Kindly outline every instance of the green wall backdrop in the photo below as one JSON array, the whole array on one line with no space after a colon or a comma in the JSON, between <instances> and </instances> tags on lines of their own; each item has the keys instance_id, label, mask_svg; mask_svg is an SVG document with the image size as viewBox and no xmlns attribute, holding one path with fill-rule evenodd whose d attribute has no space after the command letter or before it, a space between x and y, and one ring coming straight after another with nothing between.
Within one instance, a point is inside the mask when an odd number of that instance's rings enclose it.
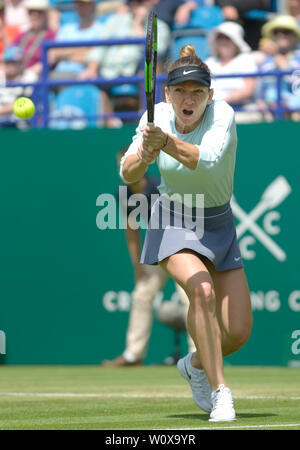
<instances>
[{"instance_id":1,"label":"green wall backdrop","mask_svg":"<svg viewBox=\"0 0 300 450\"><path fill-rule=\"evenodd\" d=\"M0 130L0 189L1 197L0 220L1 226L0 249L0 362L7 364L96 364L105 358L115 357L123 351L133 284L133 274L126 246L123 230L99 230L96 221L97 215L102 208L95 203L102 193L114 194L119 183L116 167L116 152L130 142L135 126L126 126L119 130L102 129L75 131L35 130L23 132L14 130ZM250 288L254 315L254 328L249 342L236 354L226 358L228 364L300 365L300 310L299 243L300 215L299 211L300 183L299 124L290 122L277 122L270 124L240 125L238 129L239 140L234 192L236 223L241 230L240 243ZM173 352L174 333L155 319L146 363L160 362ZM171 280L157 297L156 304L174 298L174 286ZM181 351L186 352L186 336L181 334ZM156 168L152 164L151 172L156 174Z\"/></svg>"}]
</instances>

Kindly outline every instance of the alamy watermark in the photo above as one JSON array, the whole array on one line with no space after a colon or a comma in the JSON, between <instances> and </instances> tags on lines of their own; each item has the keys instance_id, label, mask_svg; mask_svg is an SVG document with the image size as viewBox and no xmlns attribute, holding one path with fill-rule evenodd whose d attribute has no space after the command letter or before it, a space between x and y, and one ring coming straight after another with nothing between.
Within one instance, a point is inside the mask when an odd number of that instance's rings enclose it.
<instances>
[{"instance_id":1,"label":"alamy watermark","mask_svg":"<svg viewBox=\"0 0 300 450\"><path fill-rule=\"evenodd\" d=\"M152 194L148 197L140 193L136 193L128 196L127 186L119 186L118 197L118 203L114 195L107 193L100 194L97 198L96 205L101 208L96 217L96 225L101 230L112 229L110 230L122 229L126 229L129 222L132 229L145 229L150 228L155 230L162 229L185 229L187 240L199 239L203 236L204 230L204 194L184 194L174 193L171 195L166 195ZM151 211L151 217L149 217L149 211Z\"/></svg>"}]
</instances>

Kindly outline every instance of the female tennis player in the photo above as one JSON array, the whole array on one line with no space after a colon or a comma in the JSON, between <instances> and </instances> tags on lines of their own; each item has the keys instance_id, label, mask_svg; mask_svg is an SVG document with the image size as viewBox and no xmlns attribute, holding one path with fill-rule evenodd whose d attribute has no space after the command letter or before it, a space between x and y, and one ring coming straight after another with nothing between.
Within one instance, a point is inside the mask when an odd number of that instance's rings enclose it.
<instances>
[{"instance_id":1,"label":"female tennis player","mask_svg":"<svg viewBox=\"0 0 300 450\"><path fill-rule=\"evenodd\" d=\"M232 393L224 378L222 357L237 351L249 338L252 326L252 314L248 286L237 241L234 220L229 202L232 195L237 139L233 109L225 101L214 101L209 69L197 55L192 45L182 47L179 59L170 67L165 93L166 101L155 105L154 125L148 125L146 114L142 117L132 143L120 164L120 175L126 183L134 182L144 175L149 164L156 160L161 174L160 196L153 205L140 263L149 264L159 264L187 293L190 303L187 320L188 330L194 341L197 350L178 361L178 370L190 385L195 403L210 414L209 421L232 421L236 419ZM186 209L182 207L179 213L176 203L184 202L184 194L193 194L193 201L188 210L192 219L204 224L203 233L195 232L191 237L191 228L185 227ZM176 219L176 226L161 226L160 214L165 214L168 209L171 221ZM195 194L204 194L204 210L197 208ZM177 195L175 203L167 200L173 193ZM180 214L181 225L178 227L178 214Z\"/></svg>"}]
</instances>

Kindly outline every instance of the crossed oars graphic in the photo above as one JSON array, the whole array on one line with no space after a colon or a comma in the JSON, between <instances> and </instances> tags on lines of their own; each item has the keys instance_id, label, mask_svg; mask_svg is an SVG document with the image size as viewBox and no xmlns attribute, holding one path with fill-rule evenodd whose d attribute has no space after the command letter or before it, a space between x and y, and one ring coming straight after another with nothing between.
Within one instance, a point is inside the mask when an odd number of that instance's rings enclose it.
<instances>
[{"instance_id":1,"label":"crossed oars graphic","mask_svg":"<svg viewBox=\"0 0 300 450\"><path fill-rule=\"evenodd\" d=\"M236 228L237 236L239 239L246 231L250 230L257 239L280 261L284 261L286 258L286 254L262 229L256 224L256 220L260 218L266 211L274 208L281 204L291 191L291 187L287 181L283 176L279 176L269 185L263 193L259 202L255 208L248 214L239 206L233 196L231 200L231 205L233 213L240 221Z\"/></svg>"}]
</instances>

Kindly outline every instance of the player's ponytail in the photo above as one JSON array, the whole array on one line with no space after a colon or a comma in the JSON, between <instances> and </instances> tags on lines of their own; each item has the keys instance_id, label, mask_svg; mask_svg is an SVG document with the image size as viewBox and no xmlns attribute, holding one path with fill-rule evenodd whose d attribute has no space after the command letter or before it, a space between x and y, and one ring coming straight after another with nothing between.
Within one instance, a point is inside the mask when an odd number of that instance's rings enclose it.
<instances>
[{"instance_id":1,"label":"player's ponytail","mask_svg":"<svg viewBox=\"0 0 300 450\"><path fill-rule=\"evenodd\" d=\"M193 45L189 44L187 44L182 47L179 53L179 58L188 57L197 57L196 51Z\"/></svg>"}]
</instances>

